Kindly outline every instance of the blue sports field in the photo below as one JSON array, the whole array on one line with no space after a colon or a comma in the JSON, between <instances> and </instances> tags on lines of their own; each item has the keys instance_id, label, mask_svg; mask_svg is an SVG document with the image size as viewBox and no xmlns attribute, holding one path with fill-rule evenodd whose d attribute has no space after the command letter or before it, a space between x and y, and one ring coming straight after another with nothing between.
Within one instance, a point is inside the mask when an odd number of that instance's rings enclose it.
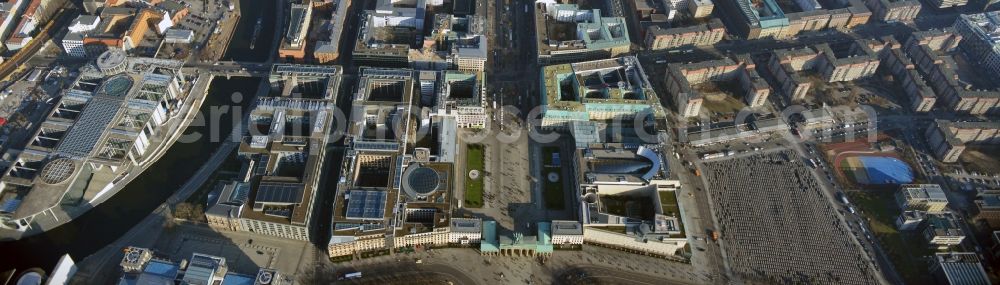
<instances>
[{"instance_id":1,"label":"blue sports field","mask_svg":"<svg viewBox=\"0 0 1000 285\"><path fill-rule=\"evenodd\" d=\"M906 163L896 158L888 157L862 156L858 158L864 166L867 176L867 184L874 185L899 184L912 183L914 176L912 170Z\"/></svg>"}]
</instances>

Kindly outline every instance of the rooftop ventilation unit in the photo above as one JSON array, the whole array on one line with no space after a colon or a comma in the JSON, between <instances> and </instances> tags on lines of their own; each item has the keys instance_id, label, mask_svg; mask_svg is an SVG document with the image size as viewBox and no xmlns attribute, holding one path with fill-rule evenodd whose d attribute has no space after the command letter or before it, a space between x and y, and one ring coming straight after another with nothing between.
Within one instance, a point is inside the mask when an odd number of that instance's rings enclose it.
<instances>
[{"instance_id":1,"label":"rooftop ventilation unit","mask_svg":"<svg viewBox=\"0 0 1000 285\"><path fill-rule=\"evenodd\" d=\"M273 277L273 272L263 270L257 273L256 282L258 284L266 285L267 284L271 284L272 281L274 276Z\"/></svg>"}]
</instances>

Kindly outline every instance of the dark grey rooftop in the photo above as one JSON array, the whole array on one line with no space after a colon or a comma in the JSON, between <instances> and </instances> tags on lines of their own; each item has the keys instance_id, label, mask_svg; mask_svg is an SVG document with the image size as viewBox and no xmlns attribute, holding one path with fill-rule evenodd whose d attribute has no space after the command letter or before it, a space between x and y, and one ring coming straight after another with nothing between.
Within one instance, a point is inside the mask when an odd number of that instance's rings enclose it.
<instances>
[{"instance_id":1,"label":"dark grey rooftop","mask_svg":"<svg viewBox=\"0 0 1000 285\"><path fill-rule=\"evenodd\" d=\"M304 184L300 183L278 182L266 181L268 182L261 182L256 193L255 202L260 203L283 204L299 204L303 200Z\"/></svg>"}]
</instances>

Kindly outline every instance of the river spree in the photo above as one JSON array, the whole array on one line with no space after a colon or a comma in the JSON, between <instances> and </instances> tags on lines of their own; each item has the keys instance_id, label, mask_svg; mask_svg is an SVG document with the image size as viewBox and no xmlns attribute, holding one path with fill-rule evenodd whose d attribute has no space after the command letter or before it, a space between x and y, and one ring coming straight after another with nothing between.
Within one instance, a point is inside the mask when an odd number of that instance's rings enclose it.
<instances>
[{"instance_id":1,"label":"river spree","mask_svg":"<svg viewBox=\"0 0 1000 285\"><path fill-rule=\"evenodd\" d=\"M69 254L78 261L90 255L114 241L147 216L183 185L212 154L222 142L209 139L208 133L227 134L232 131L234 122L231 113L234 108L246 108L260 83L261 78L232 78L216 77L211 84L208 96L201 107L199 116L209 116L220 118L217 122L195 123L185 130L185 134L205 134L193 142L184 141L184 136L166 152L163 157L111 198L72 221L47 232L16 241L0 242L0 270L15 269L19 271L35 267L50 271L62 254ZM275 22L274 7L274 0L241 0L241 6L244 13L225 56L226 60L266 61L270 51ZM259 16L262 23L259 41L254 49L248 48ZM233 102L235 92L245 94L240 102Z\"/></svg>"},{"instance_id":2,"label":"river spree","mask_svg":"<svg viewBox=\"0 0 1000 285\"><path fill-rule=\"evenodd\" d=\"M144 218L162 203L193 175L200 165L205 163L221 142L210 140L208 135L201 135L196 142L178 142L171 147L164 156L110 199L70 222L44 233L16 241L0 243L0 250L3 254L1 269L13 268L24 269L36 267L49 271L63 253L67 253L77 260L84 258L115 240ZM194 124L185 131L185 135L192 134L228 133L232 131L234 121L230 113L234 107L245 108L250 99L237 103L232 101L231 93L254 94L260 78L216 78L212 83L209 96L203 104L199 116L204 116L211 113L222 114L217 124Z\"/></svg>"},{"instance_id":3,"label":"river spree","mask_svg":"<svg viewBox=\"0 0 1000 285\"><path fill-rule=\"evenodd\" d=\"M222 59L225 61L243 61L262 62L267 60L270 54L270 50L273 45L272 41L276 30L275 0L241 0L241 17L229 46ZM258 20L260 20L260 26L259 31L255 32ZM257 40L253 39L254 34L257 34ZM253 48L250 47L253 42Z\"/></svg>"}]
</instances>

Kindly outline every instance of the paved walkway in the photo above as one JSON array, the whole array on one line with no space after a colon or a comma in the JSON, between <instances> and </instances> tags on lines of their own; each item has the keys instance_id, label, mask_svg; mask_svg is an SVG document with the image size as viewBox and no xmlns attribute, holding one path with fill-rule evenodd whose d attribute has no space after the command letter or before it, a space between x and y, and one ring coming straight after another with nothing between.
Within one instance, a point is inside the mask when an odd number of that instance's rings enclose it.
<instances>
[{"instance_id":1,"label":"paved walkway","mask_svg":"<svg viewBox=\"0 0 1000 285\"><path fill-rule=\"evenodd\" d=\"M365 277L355 281L359 283L374 284L369 281L393 281L405 275L414 279L407 279L414 282L429 280L444 282L450 281L456 284L549 284L565 281L560 279L565 273L581 269L595 276L608 275L611 271L622 278L597 278L601 281L635 284L713 284L710 276L697 272L693 266L652 257L630 254L611 249L589 246L585 246L584 250L564 250L556 251L551 258L543 263L534 258L524 257L482 256L473 248L448 248L404 254L389 255L357 260L324 266L317 274L337 276L346 272L361 271Z\"/></svg>"}]
</instances>

